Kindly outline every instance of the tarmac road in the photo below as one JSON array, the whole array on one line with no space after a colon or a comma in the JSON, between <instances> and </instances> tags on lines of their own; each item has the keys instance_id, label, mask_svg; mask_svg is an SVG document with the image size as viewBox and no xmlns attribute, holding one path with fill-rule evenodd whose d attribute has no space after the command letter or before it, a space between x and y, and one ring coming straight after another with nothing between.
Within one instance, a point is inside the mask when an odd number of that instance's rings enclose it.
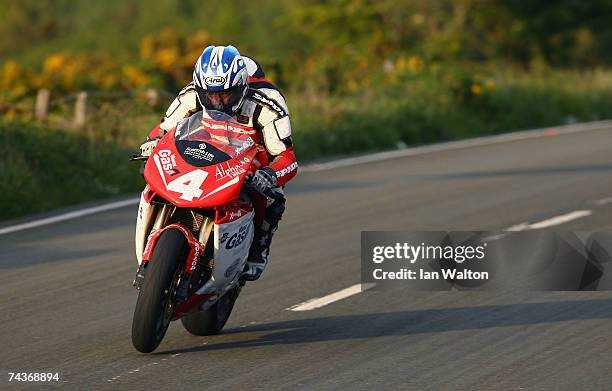
<instances>
[{"instance_id":1,"label":"tarmac road","mask_svg":"<svg viewBox=\"0 0 612 391\"><path fill-rule=\"evenodd\" d=\"M288 208L272 248L271 264L261 280L246 286L222 336L192 337L175 322L154 354L142 355L131 346L130 329L137 292L131 286L136 264L133 253L135 206L0 236L0 369L7 370L53 369L62 373L61 389L320 389L543 390L612 389L612 294L605 292L416 292L400 289L389 291L371 289L312 311L293 312L288 307L347 288L360 281L360 230L499 230L521 223L532 223L577 210L589 210L593 214L558 226L570 230L612 230L612 128L442 151L322 171L302 173L288 186Z\"/></svg>"}]
</instances>

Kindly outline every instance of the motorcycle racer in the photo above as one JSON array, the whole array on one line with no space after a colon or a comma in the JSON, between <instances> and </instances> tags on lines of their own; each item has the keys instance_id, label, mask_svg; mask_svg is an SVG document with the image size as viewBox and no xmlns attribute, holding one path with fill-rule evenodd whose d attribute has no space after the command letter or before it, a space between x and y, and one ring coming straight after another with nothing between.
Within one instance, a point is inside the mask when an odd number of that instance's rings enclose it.
<instances>
[{"instance_id":1,"label":"motorcycle racer","mask_svg":"<svg viewBox=\"0 0 612 391\"><path fill-rule=\"evenodd\" d=\"M255 229L253 241L243 275L244 279L250 281L258 280L267 264L271 241L285 208L285 200L283 196L282 187L296 175L298 166L293 149L289 111L283 95L271 82L265 79L265 75L259 64L249 57L241 56L237 49L231 46L207 46L196 62L192 81L182 89L169 107L161 123L154 128L140 148L142 156L150 156L161 136L176 126L178 122L194 113L204 109L223 112L235 118L238 122L254 128L257 132L257 144L261 146L262 152L258 158L262 167L257 169L250 179L250 185L257 193L252 196L255 206Z\"/></svg>"}]
</instances>

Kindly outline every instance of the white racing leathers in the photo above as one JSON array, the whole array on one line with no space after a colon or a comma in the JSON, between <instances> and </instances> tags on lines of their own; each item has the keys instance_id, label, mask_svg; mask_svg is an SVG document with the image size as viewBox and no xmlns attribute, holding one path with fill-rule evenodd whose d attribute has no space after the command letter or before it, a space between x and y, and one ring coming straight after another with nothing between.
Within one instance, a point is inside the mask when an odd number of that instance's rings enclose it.
<instances>
[{"instance_id":1,"label":"white racing leathers","mask_svg":"<svg viewBox=\"0 0 612 391\"><path fill-rule=\"evenodd\" d=\"M235 116L238 122L255 129L261 131L263 145L270 156L275 157L288 150L292 150L291 133L291 123L288 108L285 100L281 93L268 82L251 83L251 86L259 86L260 88L249 88L246 99L239 112ZM182 89L168 109L159 127L162 135L174 128L179 121L201 109L193 83L191 83ZM271 165L276 171L287 170L296 160L275 168Z\"/></svg>"}]
</instances>

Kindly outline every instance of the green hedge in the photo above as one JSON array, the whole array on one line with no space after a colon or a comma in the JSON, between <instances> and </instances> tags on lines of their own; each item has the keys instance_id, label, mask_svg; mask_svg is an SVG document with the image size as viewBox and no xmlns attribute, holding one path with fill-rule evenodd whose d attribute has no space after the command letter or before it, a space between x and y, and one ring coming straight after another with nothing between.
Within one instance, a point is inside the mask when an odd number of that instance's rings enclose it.
<instances>
[{"instance_id":1,"label":"green hedge","mask_svg":"<svg viewBox=\"0 0 612 391\"><path fill-rule=\"evenodd\" d=\"M111 143L95 142L64 131L47 129L28 123L2 121L0 125L0 206L0 219L6 219L48 210L59 207L103 198L140 189L144 185L140 177L138 163L129 163L130 150Z\"/></svg>"},{"instance_id":2,"label":"green hedge","mask_svg":"<svg viewBox=\"0 0 612 391\"><path fill-rule=\"evenodd\" d=\"M560 125L577 122L585 122L612 118L612 83L609 72L587 73L560 72L534 77L499 76L495 78L487 78L469 73L456 75L448 72L451 76L446 79L434 73L410 77L397 84L354 94L301 104L296 96L289 99L294 119L294 142L298 156L302 160L308 160L348 154L473 137L517 130ZM485 80L496 87L475 94L470 90L474 85L485 84Z\"/></svg>"}]
</instances>

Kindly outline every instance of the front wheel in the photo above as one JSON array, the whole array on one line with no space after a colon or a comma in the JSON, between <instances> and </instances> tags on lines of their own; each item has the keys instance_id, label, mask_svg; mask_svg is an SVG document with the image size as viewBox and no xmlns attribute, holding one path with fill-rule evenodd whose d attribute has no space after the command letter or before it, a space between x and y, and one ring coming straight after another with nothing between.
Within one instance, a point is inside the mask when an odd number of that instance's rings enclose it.
<instances>
[{"instance_id":1,"label":"front wheel","mask_svg":"<svg viewBox=\"0 0 612 391\"><path fill-rule=\"evenodd\" d=\"M216 335L222 330L230 316L237 298L240 292L240 288L238 286L221 297L216 303L206 310L187 315L180 319L185 329L190 333L197 336L201 336Z\"/></svg>"},{"instance_id":2,"label":"front wheel","mask_svg":"<svg viewBox=\"0 0 612 391\"><path fill-rule=\"evenodd\" d=\"M188 244L186 239L179 230L171 229L162 233L159 237L149 264L146 276L138 296L132 324L132 341L135 348L142 353L149 353L156 349L162 341L171 320L174 309L174 295L178 279L188 252Z\"/></svg>"}]
</instances>

